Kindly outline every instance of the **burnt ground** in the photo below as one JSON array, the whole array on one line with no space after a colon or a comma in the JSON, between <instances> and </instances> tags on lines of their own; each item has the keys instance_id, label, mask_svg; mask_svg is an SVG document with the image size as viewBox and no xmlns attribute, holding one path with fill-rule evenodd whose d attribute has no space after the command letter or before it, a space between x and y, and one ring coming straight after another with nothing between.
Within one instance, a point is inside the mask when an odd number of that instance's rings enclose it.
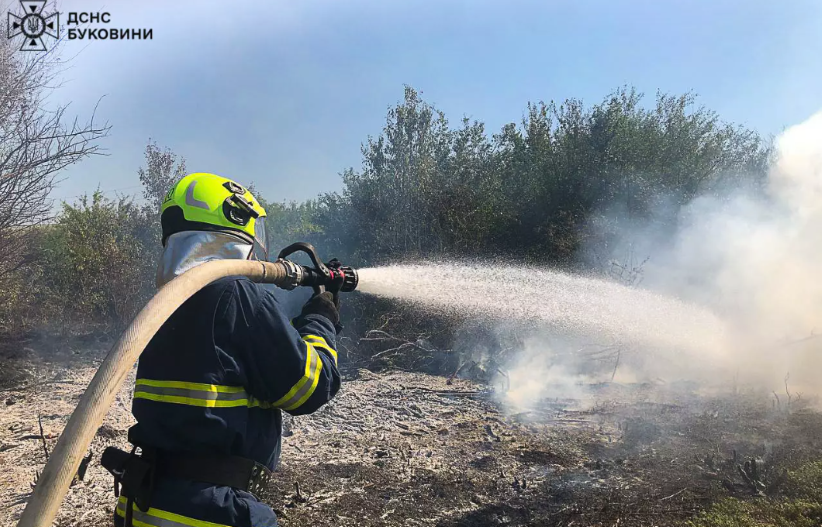
<instances>
[{"instance_id":1,"label":"burnt ground","mask_svg":"<svg viewBox=\"0 0 822 527\"><path fill-rule=\"evenodd\" d=\"M590 402L547 400L527 411L506 409L485 384L414 373L348 371L342 393L317 414L287 420L281 468L264 499L278 511L283 526L322 525L431 525L444 527L498 525L610 525L651 526L680 525L718 499L729 496L748 499L756 495L778 496L785 472L809 459L819 459L822 442L822 415L793 401L790 410L772 397L741 392L702 396L686 386L604 384L590 387ZM29 342L3 352L0 391L0 525L14 525L45 461L44 445L50 451L109 344L92 340L52 346L45 355L43 343ZM55 525L84 526L106 525L114 504L110 477L99 465L99 455L107 445L126 446L126 431L130 424L130 378L91 445L93 456L83 479L71 487Z\"/></svg>"}]
</instances>

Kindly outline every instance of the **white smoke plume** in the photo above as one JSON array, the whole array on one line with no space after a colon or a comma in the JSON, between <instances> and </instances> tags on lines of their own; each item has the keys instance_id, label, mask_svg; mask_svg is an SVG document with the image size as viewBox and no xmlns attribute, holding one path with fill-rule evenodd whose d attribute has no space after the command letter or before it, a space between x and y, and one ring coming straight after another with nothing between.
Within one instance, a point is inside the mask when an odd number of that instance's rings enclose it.
<instances>
[{"instance_id":1,"label":"white smoke plume","mask_svg":"<svg viewBox=\"0 0 822 527\"><path fill-rule=\"evenodd\" d=\"M822 339L816 340L813 334L822 332L822 116L821 112L801 124L791 127L776 139L775 160L769 171L765 196L741 189L725 198L702 197L695 200L683 210L673 246L656 253L641 239L649 233L637 230L632 238L647 249L650 257L644 285L655 290L698 302L711 310L726 324L726 341L720 353L726 366L738 373L739 379L771 389L781 389L788 375L793 390L809 394L822 392ZM706 379L716 372L705 371L701 378Z\"/></svg>"}]
</instances>

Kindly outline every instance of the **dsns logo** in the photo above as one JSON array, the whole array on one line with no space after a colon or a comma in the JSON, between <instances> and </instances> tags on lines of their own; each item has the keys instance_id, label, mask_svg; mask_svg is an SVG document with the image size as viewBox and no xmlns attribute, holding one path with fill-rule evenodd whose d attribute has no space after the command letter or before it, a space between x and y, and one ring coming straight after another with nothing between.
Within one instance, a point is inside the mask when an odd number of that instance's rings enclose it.
<instances>
[{"instance_id":1,"label":"dsns logo","mask_svg":"<svg viewBox=\"0 0 822 527\"><path fill-rule=\"evenodd\" d=\"M45 17L43 13L47 0L20 0L23 12L20 16L9 11L7 31L8 38L23 37L21 51L46 51L43 35L47 35L56 39L59 35L59 14L55 12Z\"/></svg>"}]
</instances>

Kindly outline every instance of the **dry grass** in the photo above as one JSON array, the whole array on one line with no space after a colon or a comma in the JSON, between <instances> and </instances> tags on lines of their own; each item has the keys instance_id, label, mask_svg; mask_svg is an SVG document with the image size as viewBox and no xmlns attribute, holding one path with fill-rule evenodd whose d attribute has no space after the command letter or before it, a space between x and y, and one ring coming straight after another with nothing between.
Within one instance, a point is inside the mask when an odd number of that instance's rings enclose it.
<instances>
[{"instance_id":1,"label":"dry grass","mask_svg":"<svg viewBox=\"0 0 822 527\"><path fill-rule=\"evenodd\" d=\"M814 518L814 497L796 490L822 488L822 479L802 467L818 456L822 442L822 416L811 410L777 408L765 395L729 394L705 398L685 388L614 384L592 387L597 405L571 409L571 401L547 401L524 413L503 409L484 385L463 380L403 372L373 373L361 370L349 372L340 397L314 415L288 420L281 467L265 498L279 513L282 525L438 525L443 527L493 525L680 525L692 520L700 527L741 525L723 522L730 517L770 514L775 518ZM4 372L17 372L0 384L0 470L6 475L0 488L0 525L13 525L44 462L43 442L51 449L106 347L102 345L62 344L62 352L49 351L47 361L34 342L18 354L4 357ZM131 423L129 385L125 386L92 445L93 458L84 481L72 486L56 525L90 527L108 521L112 506L111 478L99 465L99 453L110 444L125 446L125 432ZM40 435L38 414L44 427Z\"/></svg>"}]
</instances>

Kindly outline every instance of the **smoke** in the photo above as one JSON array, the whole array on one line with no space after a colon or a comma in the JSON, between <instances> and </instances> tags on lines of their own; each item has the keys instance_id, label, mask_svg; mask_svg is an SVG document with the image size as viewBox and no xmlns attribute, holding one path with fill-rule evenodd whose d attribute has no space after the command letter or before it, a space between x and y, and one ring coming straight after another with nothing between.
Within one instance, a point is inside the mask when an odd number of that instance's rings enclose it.
<instances>
[{"instance_id":1,"label":"smoke","mask_svg":"<svg viewBox=\"0 0 822 527\"><path fill-rule=\"evenodd\" d=\"M603 370L596 373L589 363L585 368L575 353L579 348L580 344L542 332L526 339L505 367L504 374L499 374L496 380L501 401L513 409L526 409L541 401L552 400L561 402L564 407L577 406L583 407L591 403L589 385L609 379L611 373ZM603 355L607 360L615 357L612 350L606 349ZM609 370L609 361L604 370Z\"/></svg>"},{"instance_id":2,"label":"smoke","mask_svg":"<svg viewBox=\"0 0 822 527\"><path fill-rule=\"evenodd\" d=\"M812 335L822 330L822 183L822 115L822 111L803 123L789 128L775 141L775 156L763 191L743 189L699 197L682 209L673 237L647 224L632 226L623 237L622 252L629 243L651 257L644 269L643 287L701 304L715 313L725 323L727 339L720 351L727 371L704 371L695 377L703 381L729 380L727 369L737 372L740 380L774 389L783 387L787 375L794 390L819 394L822 383L818 374L822 365L822 339L816 341ZM671 241L661 244L662 237Z\"/></svg>"}]
</instances>

